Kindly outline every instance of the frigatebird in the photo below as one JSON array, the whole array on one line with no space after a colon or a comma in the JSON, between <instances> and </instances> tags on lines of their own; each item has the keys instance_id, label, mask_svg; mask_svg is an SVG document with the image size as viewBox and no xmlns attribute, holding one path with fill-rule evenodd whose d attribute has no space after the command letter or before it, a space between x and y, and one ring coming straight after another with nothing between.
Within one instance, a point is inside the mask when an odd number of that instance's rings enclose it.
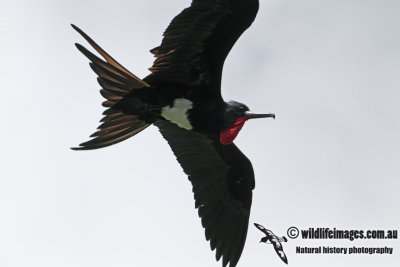
<instances>
[{"instance_id":1,"label":"frigatebird","mask_svg":"<svg viewBox=\"0 0 400 267\"><path fill-rule=\"evenodd\" d=\"M281 260L287 264L288 264L288 261L286 255L283 250L283 246L282 246L281 242L287 242L287 238L285 236L279 237L274 234L271 230L267 229L261 225L256 223L254 223L255 226L267 236L261 238L260 243L262 242L268 244L272 244L276 252L281 259ZM269 241L270 243L267 242Z\"/></svg>"},{"instance_id":2,"label":"frigatebird","mask_svg":"<svg viewBox=\"0 0 400 267\"><path fill-rule=\"evenodd\" d=\"M221 78L224 61L235 42L254 20L259 6L258 0L193 0L191 5L174 18L164 33L161 45L151 50L156 58L148 76L143 79L138 78L115 60L78 27L71 25L103 57L103 60L79 44L75 46L91 61L90 66L98 76L98 81L102 88L100 92L106 100L102 104L106 109L97 132L91 135L92 139L79 145L75 150L84 150L97 149L115 144L133 136L152 124L158 127L162 135L166 139L193 186L195 205L204 228L206 239L210 241L211 249L216 249L217 262L222 257L222 265L236 266L241 254L245 243L252 200L252 191L255 186L254 174L251 161L232 143L246 121L253 118L276 117L272 114L257 114L250 112L247 106L235 101L225 102L221 95Z\"/></svg>"}]
</instances>

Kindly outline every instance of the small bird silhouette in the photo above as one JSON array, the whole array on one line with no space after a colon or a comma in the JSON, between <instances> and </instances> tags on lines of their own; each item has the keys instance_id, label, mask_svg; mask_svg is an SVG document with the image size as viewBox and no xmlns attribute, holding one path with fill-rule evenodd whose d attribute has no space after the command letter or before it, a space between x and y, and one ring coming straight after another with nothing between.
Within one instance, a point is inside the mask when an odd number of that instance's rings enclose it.
<instances>
[{"instance_id":1,"label":"small bird silhouette","mask_svg":"<svg viewBox=\"0 0 400 267\"><path fill-rule=\"evenodd\" d=\"M276 252L281 259L281 260L287 264L288 264L288 261L286 256L283 250L283 246L282 246L281 242L286 242L288 241L286 237L285 236L279 237L274 234L271 230L267 229L261 225L256 223L254 223L255 226L266 235L266 236L261 239L260 242L262 242L273 245ZM267 242L270 241L270 243Z\"/></svg>"}]
</instances>

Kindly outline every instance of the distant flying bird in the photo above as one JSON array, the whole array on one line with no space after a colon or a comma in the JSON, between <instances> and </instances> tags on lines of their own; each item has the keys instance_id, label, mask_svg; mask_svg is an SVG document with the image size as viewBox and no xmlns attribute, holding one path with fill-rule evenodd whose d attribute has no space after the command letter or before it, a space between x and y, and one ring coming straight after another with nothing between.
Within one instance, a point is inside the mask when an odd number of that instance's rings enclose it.
<instances>
[{"instance_id":1,"label":"distant flying bird","mask_svg":"<svg viewBox=\"0 0 400 267\"><path fill-rule=\"evenodd\" d=\"M236 266L242 252L245 242L252 199L252 191L255 186L254 175L251 161L232 143L247 120L255 118L275 117L275 114L259 114L251 113L246 105L233 101L225 102L221 95L221 76L225 59L234 44L240 36L252 23L258 10L258 0L193 0L191 5L174 18L166 30L161 45L151 50L156 58L148 76L142 80L130 72L116 61L79 28L72 25L104 59L98 57L79 44L75 46L91 61L90 66L98 76L98 81L102 88L100 92L105 99L103 105L106 109L98 131L91 135L92 139L79 145L75 150L85 150L101 148L118 143L138 133L152 124L156 125L169 144L180 164L192 183L196 207L205 230L206 239L210 241L211 249L216 249L216 260L222 259L223 266ZM244 90L250 90L250 83Z\"/></svg>"},{"instance_id":2,"label":"distant flying bird","mask_svg":"<svg viewBox=\"0 0 400 267\"><path fill-rule=\"evenodd\" d=\"M266 236L261 239L260 242L262 242L273 245L276 252L281 259L281 260L287 264L288 264L288 261L286 256L283 250L283 246L282 246L281 242L287 242L287 238L285 236L279 237L276 236L272 231L267 229L261 225L256 223L253 224L266 235ZM267 242L270 241L270 243Z\"/></svg>"}]
</instances>

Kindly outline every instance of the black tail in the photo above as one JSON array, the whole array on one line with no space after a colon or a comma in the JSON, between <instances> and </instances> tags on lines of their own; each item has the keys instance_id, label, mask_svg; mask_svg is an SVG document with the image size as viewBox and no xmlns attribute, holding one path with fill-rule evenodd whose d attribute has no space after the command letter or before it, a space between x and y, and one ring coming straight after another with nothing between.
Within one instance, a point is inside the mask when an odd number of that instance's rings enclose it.
<instances>
[{"instance_id":1,"label":"black tail","mask_svg":"<svg viewBox=\"0 0 400 267\"><path fill-rule=\"evenodd\" d=\"M77 147L71 148L75 150L87 150L105 147L122 141L138 133L151 124L139 119L137 115L130 115L124 114L121 110L112 107L133 90L148 87L150 86L130 72L115 60L99 46L87 35L75 25L71 26L86 39L89 43L106 61L98 57L79 44L75 46L91 61L90 66L94 72L98 75L97 79L102 88L100 92L106 100L101 104L108 109L103 112L104 117L99 121L103 123L97 128L100 129L89 137L95 137L87 142L82 143Z\"/></svg>"}]
</instances>

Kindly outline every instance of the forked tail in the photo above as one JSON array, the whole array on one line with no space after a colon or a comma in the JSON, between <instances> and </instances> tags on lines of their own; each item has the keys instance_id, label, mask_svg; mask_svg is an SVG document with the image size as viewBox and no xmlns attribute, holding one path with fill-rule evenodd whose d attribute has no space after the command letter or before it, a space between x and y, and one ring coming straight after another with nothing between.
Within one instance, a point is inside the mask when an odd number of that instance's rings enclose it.
<instances>
[{"instance_id":1,"label":"forked tail","mask_svg":"<svg viewBox=\"0 0 400 267\"><path fill-rule=\"evenodd\" d=\"M144 121L139 119L137 115L125 114L120 110L112 107L117 103L125 96L133 90L150 86L130 72L115 60L98 45L86 34L73 24L72 27L86 39L89 43L105 60L98 57L79 44L75 44L78 49L91 61L90 66L94 72L98 75L97 79L102 88L100 92L106 100L101 104L108 109L103 112L104 117L100 121L101 123L96 132L91 135L92 139L86 142L82 143L77 147L71 148L75 150L87 150L105 147L122 141L138 133L150 125Z\"/></svg>"}]
</instances>

